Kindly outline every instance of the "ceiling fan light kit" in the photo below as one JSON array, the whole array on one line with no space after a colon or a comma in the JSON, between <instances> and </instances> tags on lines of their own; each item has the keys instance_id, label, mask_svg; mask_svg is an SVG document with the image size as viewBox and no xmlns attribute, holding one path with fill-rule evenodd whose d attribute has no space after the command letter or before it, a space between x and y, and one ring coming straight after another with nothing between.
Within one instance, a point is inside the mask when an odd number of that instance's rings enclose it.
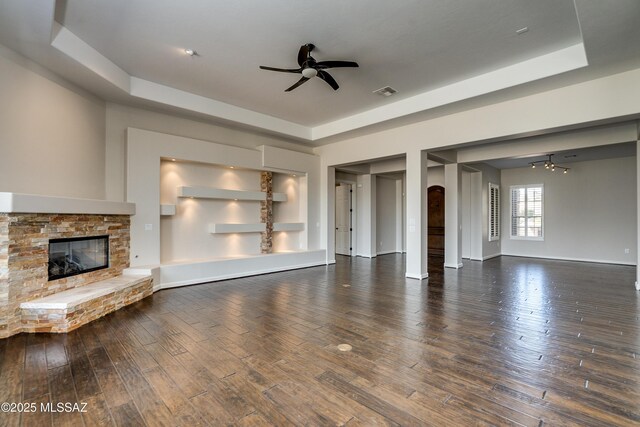
<instances>
[{"instance_id":1,"label":"ceiling fan light kit","mask_svg":"<svg viewBox=\"0 0 640 427\"><path fill-rule=\"evenodd\" d=\"M302 76L295 84L285 90L287 92L291 91L314 77L318 77L323 80L335 90L338 90L339 86L333 77L325 70L332 68L349 68L360 67L356 62L348 61L317 61L311 56L311 52L316 46L310 43L301 46L298 53L297 61L300 68L294 69L287 69L264 66L260 66L260 69L272 71L281 72L301 74Z\"/></svg>"}]
</instances>

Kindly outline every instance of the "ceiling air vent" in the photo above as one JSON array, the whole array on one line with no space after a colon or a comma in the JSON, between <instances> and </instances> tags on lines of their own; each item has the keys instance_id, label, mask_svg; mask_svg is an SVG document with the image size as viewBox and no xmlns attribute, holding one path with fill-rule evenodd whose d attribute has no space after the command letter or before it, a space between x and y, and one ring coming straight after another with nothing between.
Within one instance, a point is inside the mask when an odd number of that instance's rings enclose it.
<instances>
[{"instance_id":1,"label":"ceiling air vent","mask_svg":"<svg viewBox=\"0 0 640 427\"><path fill-rule=\"evenodd\" d=\"M392 95L396 93L397 91L391 87L389 86L387 86L374 91L373 92L373 93L387 97Z\"/></svg>"}]
</instances>

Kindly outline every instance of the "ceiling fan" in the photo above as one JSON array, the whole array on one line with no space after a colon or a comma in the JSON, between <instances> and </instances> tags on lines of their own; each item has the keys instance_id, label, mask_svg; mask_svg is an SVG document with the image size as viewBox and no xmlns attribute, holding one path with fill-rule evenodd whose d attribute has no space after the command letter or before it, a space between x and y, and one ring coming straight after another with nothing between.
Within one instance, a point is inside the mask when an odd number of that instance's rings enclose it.
<instances>
[{"instance_id":1,"label":"ceiling fan","mask_svg":"<svg viewBox=\"0 0 640 427\"><path fill-rule=\"evenodd\" d=\"M273 71L302 74L302 78L293 85L284 91L289 92L316 76L323 80L335 90L340 87L330 74L324 70L331 68L360 67L356 62L348 61L317 61L311 56L311 52L316 46L312 44L305 44L300 47L297 60L300 68L294 69L286 69L263 66L260 66L260 69Z\"/></svg>"}]
</instances>

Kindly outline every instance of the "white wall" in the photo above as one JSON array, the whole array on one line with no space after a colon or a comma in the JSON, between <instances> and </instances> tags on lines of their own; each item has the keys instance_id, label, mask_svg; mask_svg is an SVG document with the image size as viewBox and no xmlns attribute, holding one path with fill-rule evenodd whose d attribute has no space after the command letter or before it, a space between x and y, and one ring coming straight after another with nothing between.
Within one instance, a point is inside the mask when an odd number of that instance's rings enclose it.
<instances>
[{"instance_id":1,"label":"white wall","mask_svg":"<svg viewBox=\"0 0 640 427\"><path fill-rule=\"evenodd\" d=\"M376 239L376 250L377 254L396 252L396 231L398 218L396 216L396 180L378 176L376 186Z\"/></svg>"},{"instance_id":2,"label":"white wall","mask_svg":"<svg viewBox=\"0 0 640 427\"><path fill-rule=\"evenodd\" d=\"M440 186L445 188L444 166L434 166L428 168L428 187L435 186Z\"/></svg>"},{"instance_id":3,"label":"white wall","mask_svg":"<svg viewBox=\"0 0 640 427\"><path fill-rule=\"evenodd\" d=\"M501 184L501 173L502 171L485 164L476 164L472 167L481 171L482 183L481 201L482 207L482 214L481 218L482 226L482 258L487 259L501 254L501 244L500 240L489 241L488 237L489 205L489 194L488 187L489 183L497 184ZM502 198L507 191L502 184L500 190ZM504 210L507 205L502 204ZM505 200L503 198L501 202Z\"/></svg>"},{"instance_id":4,"label":"white wall","mask_svg":"<svg viewBox=\"0 0 640 427\"><path fill-rule=\"evenodd\" d=\"M377 184L377 180L375 175L366 174L357 176L356 194L357 208L357 230L356 235L357 243L356 247L357 251L356 255L367 257L375 257L377 253L376 248L377 217L376 206L377 193L376 188Z\"/></svg>"},{"instance_id":5,"label":"white wall","mask_svg":"<svg viewBox=\"0 0 640 427\"><path fill-rule=\"evenodd\" d=\"M461 209L461 223L462 245L462 258L469 259L471 252L471 173L467 171L462 171L461 180L462 178L461 189L462 192L460 205Z\"/></svg>"},{"instance_id":6,"label":"white wall","mask_svg":"<svg viewBox=\"0 0 640 427\"><path fill-rule=\"evenodd\" d=\"M273 192L284 193L287 195L287 202L273 202L273 214L274 222L285 222L290 223L305 222L301 218L301 211L306 211L300 198L300 179L299 175L294 176L290 174L273 173ZM301 250L304 246L300 240L304 233L299 231L273 232L273 248L274 252Z\"/></svg>"},{"instance_id":7,"label":"white wall","mask_svg":"<svg viewBox=\"0 0 640 427\"><path fill-rule=\"evenodd\" d=\"M0 45L0 191L98 199L105 197L105 106L104 102L63 81L48 71L10 50Z\"/></svg>"},{"instance_id":8,"label":"white wall","mask_svg":"<svg viewBox=\"0 0 640 427\"><path fill-rule=\"evenodd\" d=\"M502 254L628 264L635 265L637 258L636 192L636 157L623 158L571 163L568 175L541 169L522 168L502 170L501 190L502 218ZM510 185L544 184L544 241L510 240ZM629 253L625 255L625 248L629 249Z\"/></svg>"},{"instance_id":9,"label":"white wall","mask_svg":"<svg viewBox=\"0 0 640 427\"><path fill-rule=\"evenodd\" d=\"M319 195L318 169L319 159L315 156L262 145L259 149L249 149L214 143L137 129L129 128L127 132L127 200L136 203L136 215L132 217L131 228L131 246L132 266L157 265L161 263L160 242L160 212L161 196L160 173L162 159L176 158L178 162L214 164L232 166L239 170L270 170L276 172L283 172L284 166L289 164L294 169L287 172L297 175L299 194L298 202L300 222L305 223L305 230L300 232L300 245L303 250L318 249L319 241L319 216L317 206ZM193 179L203 179L208 176L211 183L213 172L209 171ZM222 176L225 187L234 183L233 179L225 180ZM200 230L206 235L206 230Z\"/></svg>"},{"instance_id":10,"label":"white wall","mask_svg":"<svg viewBox=\"0 0 640 427\"><path fill-rule=\"evenodd\" d=\"M253 148L263 145L288 149L300 152L311 153L311 149L299 144L294 144L279 138L262 135L246 130L229 128L222 126L181 117L107 102L106 111L106 195L108 200L123 201L125 192L125 144L126 128L132 127L201 140L247 148Z\"/></svg>"}]
</instances>

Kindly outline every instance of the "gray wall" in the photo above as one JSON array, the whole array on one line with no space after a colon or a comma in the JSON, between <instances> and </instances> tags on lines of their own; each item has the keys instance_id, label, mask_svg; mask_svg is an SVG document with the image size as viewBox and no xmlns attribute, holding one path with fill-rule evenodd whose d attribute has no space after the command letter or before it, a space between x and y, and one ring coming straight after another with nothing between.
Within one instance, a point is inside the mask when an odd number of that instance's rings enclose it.
<instances>
[{"instance_id":1,"label":"gray wall","mask_svg":"<svg viewBox=\"0 0 640 427\"><path fill-rule=\"evenodd\" d=\"M85 198L103 199L105 195L105 106L104 102L63 81L45 69L12 51L0 45L0 191Z\"/></svg>"},{"instance_id":2,"label":"gray wall","mask_svg":"<svg viewBox=\"0 0 640 427\"><path fill-rule=\"evenodd\" d=\"M636 157L572 163L570 173L551 172L538 168L507 169L502 171L501 191L502 215L502 251L504 255L512 255L631 264L635 264L637 259L636 190ZM510 185L544 184L544 241L510 240Z\"/></svg>"},{"instance_id":3,"label":"gray wall","mask_svg":"<svg viewBox=\"0 0 640 427\"><path fill-rule=\"evenodd\" d=\"M398 219L396 216L396 180L378 176L376 187L377 194L376 199L376 249L377 253L383 253L396 252L396 226Z\"/></svg>"}]
</instances>

